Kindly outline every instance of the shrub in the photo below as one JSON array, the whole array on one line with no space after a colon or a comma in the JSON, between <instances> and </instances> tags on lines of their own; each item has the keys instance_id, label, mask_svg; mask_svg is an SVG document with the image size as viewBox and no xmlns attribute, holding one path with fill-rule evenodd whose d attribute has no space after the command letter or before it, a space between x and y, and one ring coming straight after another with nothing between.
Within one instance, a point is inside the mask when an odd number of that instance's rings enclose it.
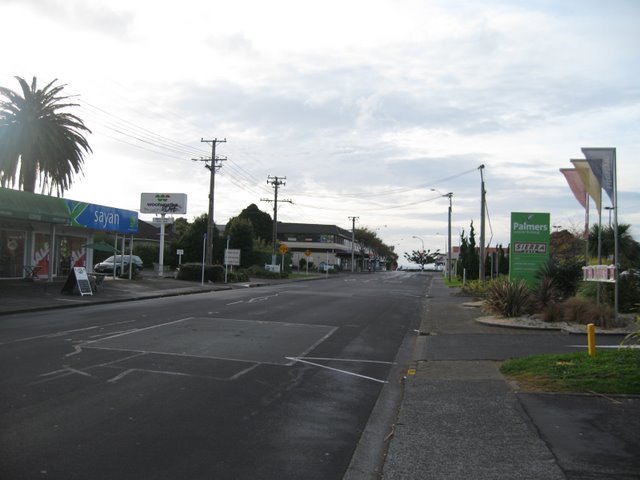
<instances>
[{"instance_id":1,"label":"shrub","mask_svg":"<svg viewBox=\"0 0 640 480\"><path fill-rule=\"evenodd\" d=\"M640 279L632 275L624 276L619 276L619 311L622 313L631 313L638 310L638 300L640 300ZM598 282L585 282L580 283L576 296L587 298L596 299L597 296ZM614 284L608 283L600 283L600 300L610 306L614 306Z\"/></svg>"},{"instance_id":2,"label":"shrub","mask_svg":"<svg viewBox=\"0 0 640 480\"><path fill-rule=\"evenodd\" d=\"M556 286L556 282L553 278L544 276L540 281L534 290L531 291L531 296L532 306L538 311L543 311L548 308L557 303L561 300L561 294Z\"/></svg>"},{"instance_id":3,"label":"shrub","mask_svg":"<svg viewBox=\"0 0 640 480\"><path fill-rule=\"evenodd\" d=\"M232 283L239 282L248 282L250 279L249 274L244 270L240 270L232 272L228 272L227 279L227 281Z\"/></svg>"},{"instance_id":4,"label":"shrub","mask_svg":"<svg viewBox=\"0 0 640 480\"><path fill-rule=\"evenodd\" d=\"M582 262L568 262L556 263L551 259L537 272L536 276L539 280L552 279L555 288L559 297L565 299L575 295L582 276Z\"/></svg>"},{"instance_id":5,"label":"shrub","mask_svg":"<svg viewBox=\"0 0 640 480\"><path fill-rule=\"evenodd\" d=\"M595 301L589 298L579 297L573 297L568 299L561 304L562 308L562 320L570 323L587 324L592 323L597 326L605 328L615 326L613 323L614 314L611 308L603 304L597 305Z\"/></svg>"},{"instance_id":6,"label":"shrub","mask_svg":"<svg viewBox=\"0 0 640 480\"><path fill-rule=\"evenodd\" d=\"M180 280L199 281L202 279L202 265L197 263L185 263L178 268L176 278ZM207 282L224 282L224 267L220 265L205 265L204 280Z\"/></svg>"},{"instance_id":7,"label":"shrub","mask_svg":"<svg viewBox=\"0 0 640 480\"><path fill-rule=\"evenodd\" d=\"M512 281L506 278L501 278L488 282L484 302L485 309L493 313L499 314L505 317L516 317L528 313L531 301L529 291L524 280L517 281Z\"/></svg>"},{"instance_id":8,"label":"shrub","mask_svg":"<svg viewBox=\"0 0 640 480\"><path fill-rule=\"evenodd\" d=\"M260 278L275 279L288 278L289 274L286 272L274 272L268 271L257 265L255 265L246 270L246 271L249 276L254 277Z\"/></svg>"},{"instance_id":9,"label":"shrub","mask_svg":"<svg viewBox=\"0 0 640 480\"><path fill-rule=\"evenodd\" d=\"M481 282L478 280L468 280L461 288L460 293L464 295L468 295L477 298L484 298L486 294L487 282Z\"/></svg>"}]
</instances>

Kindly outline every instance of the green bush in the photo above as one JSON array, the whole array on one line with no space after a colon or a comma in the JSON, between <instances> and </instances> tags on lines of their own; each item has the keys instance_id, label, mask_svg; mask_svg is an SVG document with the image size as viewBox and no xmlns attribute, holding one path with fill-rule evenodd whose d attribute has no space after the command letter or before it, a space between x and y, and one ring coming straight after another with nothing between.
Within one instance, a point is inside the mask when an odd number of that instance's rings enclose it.
<instances>
[{"instance_id":1,"label":"green bush","mask_svg":"<svg viewBox=\"0 0 640 480\"><path fill-rule=\"evenodd\" d=\"M248 282L250 279L249 274L244 270L240 270L232 272L228 272L227 279L227 281L231 283L242 282Z\"/></svg>"},{"instance_id":2,"label":"green bush","mask_svg":"<svg viewBox=\"0 0 640 480\"><path fill-rule=\"evenodd\" d=\"M253 277L260 278L273 279L277 279L288 278L289 274L286 272L274 272L268 271L257 265L255 265L246 270L247 274Z\"/></svg>"},{"instance_id":3,"label":"green bush","mask_svg":"<svg viewBox=\"0 0 640 480\"><path fill-rule=\"evenodd\" d=\"M608 306L604 304L597 305L595 301L589 298L579 297L572 297L561 303L561 316L560 320L565 321L569 323L586 324L592 323L597 326L605 328L619 326L613 324L614 314L613 310Z\"/></svg>"},{"instance_id":4,"label":"green bush","mask_svg":"<svg viewBox=\"0 0 640 480\"><path fill-rule=\"evenodd\" d=\"M469 280L461 287L460 294L471 296L477 298L484 298L486 294L487 282L481 282L478 280Z\"/></svg>"},{"instance_id":5,"label":"green bush","mask_svg":"<svg viewBox=\"0 0 640 480\"><path fill-rule=\"evenodd\" d=\"M556 281L552 278L544 276L539 282L535 289L531 290L531 299L533 308L538 311L543 311L548 308L561 301L562 295L556 286Z\"/></svg>"},{"instance_id":6,"label":"green bush","mask_svg":"<svg viewBox=\"0 0 640 480\"><path fill-rule=\"evenodd\" d=\"M556 294L559 298L564 299L571 297L575 295L582 276L582 269L583 263L570 261L562 262L555 262L552 258L536 273L536 277L541 281L545 279L552 279Z\"/></svg>"},{"instance_id":7,"label":"green bush","mask_svg":"<svg viewBox=\"0 0 640 480\"><path fill-rule=\"evenodd\" d=\"M500 278L487 283L486 291L484 299L484 308L490 312L498 314L507 317L517 317L529 312L531 301L529 291L524 280L516 281L512 281L506 278Z\"/></svg>"},{"instance_id":8,"label":"green bush","mask_svg":"<svg viewBox=\"0 0 640 480\"><path fill-rule=\"evenodd\" d=\"M632 275L619 276L619 312L624 313L630 313L638 311L638 303L640 300L640 279ZM583 298L597 299L597 294L598 284L601 284L600 300L613 308L614 302L614 291L615 285L610 283L588 282L581 282L576 295Z\"/></svg>"},{"instance_id":9,"label":"green bush","mask_svg":"<svg viewBox=\"0 0 640 480\"><path fill-rule=\"evenodd\" d=\"M180 280L201 281L202 277L202 265L197 263L187 263L182 265L178 268L176 278ZM205 265L204 280L207 282L224 282L224 267L220 265Z\"/></svg>"}]
</instances>

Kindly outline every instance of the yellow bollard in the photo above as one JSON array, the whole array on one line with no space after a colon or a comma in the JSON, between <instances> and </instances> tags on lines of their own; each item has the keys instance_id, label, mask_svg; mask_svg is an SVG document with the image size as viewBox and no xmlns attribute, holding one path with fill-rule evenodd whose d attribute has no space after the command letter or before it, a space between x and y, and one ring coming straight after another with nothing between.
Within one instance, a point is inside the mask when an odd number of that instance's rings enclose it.
<instances>
[{"instance_id":1,"label":"yellow bollard","mask_svg":"<svg viewBox=\"0 0 640 480\"><path fill-rule=\"evenodd\" d=\"M591 358L596 356L595 325L591 323L587 325L588 345L588 354Z\"/></svg>"}]
</instances>

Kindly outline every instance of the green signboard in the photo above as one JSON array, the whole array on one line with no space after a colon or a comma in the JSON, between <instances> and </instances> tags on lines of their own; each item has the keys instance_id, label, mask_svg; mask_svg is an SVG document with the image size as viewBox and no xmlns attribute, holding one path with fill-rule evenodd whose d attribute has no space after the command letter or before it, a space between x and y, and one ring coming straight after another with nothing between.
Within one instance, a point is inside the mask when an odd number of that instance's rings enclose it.
<instances>
[{"instance_id":1,"label":"green signboard","mask_svg":"<svg viewBox=\"0 0 640 480\"><path fill-rule=\"evenodd\" d=\"M549 249L550 243L550 213L531 213L511 212L511 236L509 260L510 264L509 276L511 280L523 279L531 289L539 282L534 276L548 260L550 255Z\"/></svg>"}]
</instances>

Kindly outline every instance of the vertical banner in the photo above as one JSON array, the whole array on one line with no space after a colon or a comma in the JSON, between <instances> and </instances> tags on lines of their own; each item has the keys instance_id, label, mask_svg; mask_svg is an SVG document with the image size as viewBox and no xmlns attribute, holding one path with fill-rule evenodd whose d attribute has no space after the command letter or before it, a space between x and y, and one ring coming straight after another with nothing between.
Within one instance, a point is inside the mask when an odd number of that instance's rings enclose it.
<instances>
[{"instance_id":1,"label":"vertical banner","mask_svg":"<svg viewBox=\"0 0 640 480\"><path fill-rule=\"evenodd\" d=\"M510 271L509 276L511 280L525 280L529 288L535 287L538 281L534 276L548 260L550 256L550 213L533 213L511 212L511 236L509 260L510 264Z\"/></svg>"}]
</instances>

